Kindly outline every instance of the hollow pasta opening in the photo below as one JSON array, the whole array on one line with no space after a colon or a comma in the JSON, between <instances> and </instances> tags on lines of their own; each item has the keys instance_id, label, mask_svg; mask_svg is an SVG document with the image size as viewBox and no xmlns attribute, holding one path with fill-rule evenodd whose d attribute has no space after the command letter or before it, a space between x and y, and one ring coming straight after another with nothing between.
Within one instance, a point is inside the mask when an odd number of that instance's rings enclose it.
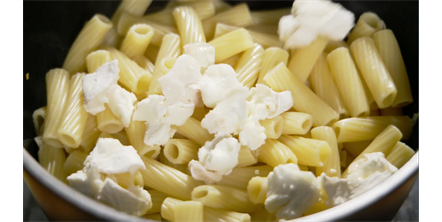
<instances>
[{"instance_id":1,"label":"hollow pasta opening","mask_svg":"<svg viewBox=\"0 0 442 222\"><path fill-rule=\"evenodd\" d=\"M179 151L178 147L174 144L170 144L166 147L167 149L166 148L167 155L168 157L173 159L177 159L179 155Z\"/></svg>"},{"instance_id":2,"label":"hollow pasta opening","mask_svg":"<svg viewBox=\"0 0 442 222\"><path fill-rule=\"evenodd\" d=\"M62 143L72 145L70 146L74 146L75 142L76 142L74 138L66 134L61 134L61 138L60 139Z\"/></svg>"},{"instance_id":3,"label":"hollow pasta opening","mask_svg":"<svg viewBox=\"0 0 442 222\"><path fill-rule=\"evenodd\" d=\"M101 22L107 24L112 25L112 23L106 16L99 14L95 16L97 17L96 18Z\"/></svg>"},{"instance_id":4,"label":"hollow pasta opening","mask_svg":"<svg viewBox=\"0 0 442 222\"><path fill-rule=\"evenodd\" d=\"M383 99L382 104L385 107L387 107L392 104L393 100L395 99L396 95L395 93L390 93L388 96Z\"/></svg>"},{"instance_id":5,"label":"hollow pasta opening","mask_svg":"<svg viewBox=\"0 0 442 222\"><path fill-rule=\"evenodd\" d=\"M198 199L206 197L208 194L208 190L204 190L206 189L202 190L197 190L195 193L194 191L193 198Z\"/></svg>"},{"instance_id":6,"label":"hollow pasta opening","mask_svg":"<svg viewBox=\"0 0 442 222\"><path fill-rule=\"evenodd\" d=\"M145 92L149 89L150 77L149 75L145 74L146 75L142 75L139 79L137 84L137 88L138 94L141 94Z\"/></svg>"},{"instance_id":7,"label":"hollow pasta opening","mask_svg":"<svg viewBox=\"0 0 442 222\"><path fill-rule=\"evenodd\" d=\"M149 26L142 24L140 25L136 25L138 26L134 27L134 32L139 35L147 35L150 31L151 33L151 28Z\"/></svg>"},{"instance_id":8,"label":"hollow pasta opening","mask_svg":"<svg viewBox=\"0 0 442 222\"><path fill-rule=\"evenodd\" d=\"M306 119L302 124L302 129L308 131L312 126L312 121L310 119Z\"/></svg>"},{"instance_id":9,"label":"hollow pasta opening","mask_svg":"<svg viewBox=\"0 0 442 222\"><path fill-rule=\"evenodd\" d=\"M98 126L98 129L103 132L108 132L106 133L112 134L120 132L123 128L124 127L120 124L116 123L106 123L108 124L103 124Z\"/></svg>"}]
</instances>

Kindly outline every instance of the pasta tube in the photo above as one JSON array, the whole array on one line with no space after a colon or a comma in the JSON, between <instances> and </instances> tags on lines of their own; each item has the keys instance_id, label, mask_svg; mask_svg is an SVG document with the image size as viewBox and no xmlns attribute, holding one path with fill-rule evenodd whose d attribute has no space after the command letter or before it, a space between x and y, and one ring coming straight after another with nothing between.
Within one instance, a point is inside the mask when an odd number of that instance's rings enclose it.
<instances>
[{"instance_id":1,"label":"pasta tube","mask_svg":"<svg viewBox=\"0 0 442 222\"><path fill-rule=\"evenodd\" d=\"M283 117L283 122L284 128L283 126L282 134L294 135L298 134L299 135L303 135L310 131L311 128L313 123L313 119L311 115L306 113L296 112L286 112L281 114L282 119Z\"/></svg>"},{"instance_id":2,"label":"pasta tube","mask_svg":"<svg viewBox=\"0 0 442 222\"><path fill-rule=\"evenodd\" d=\"M107 104L105 104L105 110L101 112L96 115L97 119L97 126L100 131L112 134L119 132L124 129L124 126L120 119L113 113Z\"/></svg>"},{"instance_id":3,"label":"pasta tube","mask_svg":"<svg viewBox=\"0 0 442 222\"><path fill-rule=\"evenodd\" d=\"M178 133L191 140L195 142L199 145L202 146L204 145L206 141L210 141L213 139L213 135L212 135L205 129L201 127L201 125L200 121L194 119L194 118L190 117L183 125L179 126L174 126Z\"/></svg>"},{"instance_id":4,"label":"pasta tube","mask_svg":"<svg viewBox=\"0 0 442 222\"><path fill-rule=\"evenodd\" d=\"M280 9L270 10L256 11L252 11L251 14L253 21L253 25L273 25L278 26L280 18L285 15L287 15L291 13L291 8L284 8Z\"/></svg>"},{"instance_id":5,"label":"pasta tube","mask_svg":"<svg viewBox=\"0 0 442 222\"><path fill-rule=\"evenodd\" d=\"M92 52L86 56L86 61L87 69L88 73L94 73L98 68L99 67L106 63L111 61L111 57L109 52L105 50L97 50L93 52Z\"/></svg>"},{"instance_id":6,"label":"pasta tube","mask_svg":"<svg viewBox=\"0 0 442 222\"><path fill-rule=\"evenodd\" d=\"M128 31L125 38L122 43L120 49L123 53L125 53L128 57L132 59L138 56L140 56L144 54L154 34L154 31L152 27L146 24L134 24Z\"/></svg>"},{"instance_id":7,"label":"pasta tube","mask_svg":"<svg viewBox=\"0 0 442 222\"><path fill-rule=\"evenodd\" d=\"M287 51L277 47L270 47L265 50L262 60L262 63L258 78L257 83L263 84L264 82L263 80L266 74L273 68L277 65L282 62L283 62L286 66L288 61L289 55Z\"/></svg>"},{"instance_id":8,"label":"pasta tube","mask_svg":"<svg viewBox=\"0 0 442 222\"><path fill-rule=\"evenodd\" d=\"M84 165L84 161L85 161L88 155L88 154L78 150L75 150L68 156L64 164L64 165L63 169L66 176L68 176L78 171L83 169Z\"/></svg>"},{"instance_id":9,"label":"pasta tube","mask_svg":"<svg viewBox=\"0 0 442 222\"><path fill-rule=\"evenodd\" d=\"M265 129L266 138L273 139L278 139L281 135L283 131L284 127L284 121L282 117L280 116L278 116L271 119L269 119L261 120L260 123Z\"/></svg>"},{"instance_id":10,"label":"pasta tube","mask_svg":"<svg viewBox=\"0 0 442 222\"><path fill-rule=\"evenodd\" d=\"M43 143L43 145L38 152L38 158L40 163L45 170L52 175L60 180L65 183L67 183L67 176L64 171L63 167L66 161L66 156L64 151L65 150L52 147L45 143Z\"/></svg>"},{"instance_id":11,"label":"pasta tube","mask_svg":"<svg viewBox=\"0 0 442 222\"><path fill-rule=\"evenodd\" d=\"M400 168L408 162L415 153L414 150L405 144L401 142L397 142L397 143L393 148L391 152L386 158L390 163L399 169Z\"/></svg>"},{"instance_id":12,"label":"pasta tube","mask_svg":"<svg viewBox=\"0 0 442 222\"><path fill-rule=\"evenodd\" d=\"M280 92L286 90L290 90L292 94L293 102L293 108L300 112L309 113L313 118L313 125L316 126L326 125L330 124L335 121L338 120L339 116L331 107L322 100L315 94L302 82L292 73L288 69L283 63L280 63L270 71L267 74L264 78L264 82L271 88L275 91Z\"/></svg>"},{"instance_id":13,"label":"pasta tube","mask_svg":"<svg viewBox=\"0 0 442 222\"><path fill-rule=\"evenodd\" d=\"M237 188L242 190L246 190L249 182L253 177L258 176L263 177L267 177L269 173L273 170L273 168L267 165L263 165L259 166L241 167L234 168L230 174L226 175L223 176L222 180L216 183L216 184L226 186Z\"/></svg>"},{"instance_id":14,"label":"pasta tube","mask_svg":"<svg viewBox=\"0 0 442 222\"><path fill-rule=\"evenodd\" d=\"M183 173L191 176L190 170L188 168L188 164L174 164L167 159L164 154L164 148L158 157L158 161L170 167L172 167L178 170Z\"/></svg>"},{"instance_id":15,"label":"pasta tube","mask_svg":"<svg viewBox=\"0 0 442 222\"><path fill-rule=\"evenodd\" d=\"M364 116L368 116L370 111L365 90L355 65L351 57L348 49L341 47L331 52L327 57L327 62L336 85L347 110L352 117Z\"/></svg>"},{"instance_id":16,"label":"pasta tube","mask_svg":"<svg viewBox=\"0 0 442 222\"><path fill-rule=\"evenodd\" d=\"M82 139L82 135L85 129L88 116L87 112L84 108L83 87L83 81L84 73L79 73L72 76L70 82L69 90L68 99L65 109L64 114L61 120L62 121L58 130L58 137L59 141L63 143L63 145L71 148L78 148L80 145Z\"/></svg>"},{"instance_id":17,"label":"pasta tube","mask_svg":"<svg viewBox=\"0 0 442 222\"><path fill-rule=\"evenodd\" d=\"M265 177L253 177L249 182L247 189L247 191L248 197L251 202L255 204L264 204L267 194L267 185L268 187L267 178Z\"/></svg>"},{"instance_id":18,"label":"pasta tube","mask_svg":"<svg viewBox=\"0 0 442 222\"><path fill-rule=\"evenodd\" d=\"M240 59L236 65L235 70L238 75L237 76L238 80L245 86L249 88L255 85L256 81L257 81L262 62L262 60L264 53L264 49L260 45L255 43L253 47L246 50L242 55Z\"/></svg>"},{"instance_id":19,"label":"pasta tube","mask_svg":"<svg viewBox=\"0 0 442 222\"><path fill-rule=\"evenodd\" d=\"M324 165L331 154L331 149L329 144L325 141L314 139L305 138L297 136L290 136L284 135L279 138L279 141L286 145L296 156L298 159L298 163L303 165L320 167L324 166Z\"/></svg>"},{"instance_id":20,"label":"pasta tube","mask_svg":"<svg viewBox=\"0 0 442 222\"><path fill-rule=\"evenodd\" d=\"M152 208L151 208L148 210L147 210L146 214L153 214L160 213L162 204L163 203L165 199L169 197L168 195L156 190L148 190L149 193L151 197L152 204Z\"/></svg>"},{"instance_id":21,"label":"pasta tube","mask_svg":"<svg viewBox=\"0 0 442 222\"><path fill-rule=\"evenodd\" d=\"M229 58L254 46L253 40L249 33L245 29L241 28L214 39L209 42L215 49L215 63L218 63Z\"/></svg>"},{"instance_id":22,"label":"pasta tube","mask_svg":"<svg viewBox=\"0 0 442 222\"><path fill-rule=\"evenodd\" d=\"M97 124L96 117L91 114L89 114L87 118L86 126L84 131L80 145L87 154L94 148L97 141L101 133L97 128Z\"/></svg>"},{"instance_id":23,"label":"pasta tube","mask_svg":"<svg viewBox=\"0 0 442 222\"><path fill-rule=\"evenodd\" d=\"M44 127L46 116L47 109L46 107L42 107L34 111L32 116L35 129L35 131L38 136L42 135L44 131Z\"/></svg>"},{"instance_id":24,"label":"pasta tube","mask_svg":"<svg viewBox=\"0 0 442 222\"><path fill-rule=\"evenodd\" d=\"M227 64L233 67L235 67L239 60L240 60L242 53L238 53L240 54L237 54L227 59L220 62L218 62L218 64L220 63Z\"/></svg>"},{"instance_id":25,"label":"pasta tube","mask_svg":"<svg viewBox=\"0 0 442 222\"><path fill-rule=\"evenodd\" d=\"M347 43L350 45L354 41L359 38L366 36L369 37L373 35L377 31L385 29L386 25L385 24L378 16L378 15L372 12L364 12L359 18L355 26L351 32L348 37Z\"/></svg>"},{"instance_id":26,"label":"pasta tube","mask_svg":"<svg viewBox=\"0 0 442 222\"><path fill-rule=\"evenodd\" d=\"M62 118L66 108L68 101L69 89L70 75L66 70L62 69L51 69L46 75L47 108L47 116L45 120L45 127L43 135L43 139L45 143L54 148L62 148L63 144L59 141L58 136L58 130L62 122Z\"/></svg>"},{"instance_id":27,"label":"pasta tube","mask_svg":"<svg viewBox=\"0 0 442 222\"><path fill-rule=\"evenodd\" d=\"M322 140L328 143L330 147L331 151L329 158L324 162L323 166L319 167L316 167L316 176L320 176L323 173L330 177L341 177L341 172L339 154L339 150L337 144L336 134L332 128L327 126L320 126L322 127L317 127L311 130L312 137L313 139Z\"/></svg>"},{"instance_id":28,"label":"pasta tube","mask_svg":"<svg viewBox=\"0 0 442 222\"><path fill-rule=\"evenodd\" d=\"M68 53L62 67L64 69L70 73L73 74L84 71L86 67L85 62L85 57L91 52L97 49L104 39L106 35L113 26L110 20L106 16L99 14L95 14L85 25L77 36Z\"/></svg>"},{"instance_id":29,"label":"pasta tube","mask_svg":"<svg viewBox=\"0 0 442 222\"><path fill-rule=\"evenodd\" d=\"M387 29L388 30L377 31L373 36L374 41L377 49L396 86L397 90L397 94L395 99L392 104L393 107L400 107L405 106L413 102L413 99L409 79L399 46L399 45L394 34L391 30Z\"/></svg>"},{"instance_id":30,"label":"pasta tube","mask_svg":"<svg viewBox=\"0 0 442 222\"><path fill-rule=\"evenodd\" d=\"M193 9L200 19L203 20L207 19L215 15L215 5L213 0L208 0L210 1L182 1L178 2L178 5L181 6L185 6L193 8Z\"/></svg>"},{"instance_id":31,"label":"pasta tube","mask_svg":"<svg viewBox=\"0 0 442 222\"><path fill-rule=\"evenodd\" d=\"M281 47L282 45L277 36L250 30L246 29L248 31L252 38L254 42L260 45L265 49L271 47ZM215 30L214 38L216 38L223 35L240 28L241 27L238 27L226 25L222 23L217 23Z\"/></svg>"},{"instance_id":32,"label":"pasta tube","mask_svg":"<svg viewBox=\"0 0 442 222\"><path fill-rule=\"evenodd\" d=\"M161 25L175 27L176 25L175 21L172 14L173 10L173 8L167 8L157 12L146 14L148 15L143 16L143 18L149 21L154 22Z\"/></svg>"},{"instance_id":33,"label":"pasta tube","mask_svg":"<svg viewBox=\"0 0 442 222\"><path fill-rule=\"evenodd\" d=\"M298 161L297 156L293 153L291 149L282 143L276 140L272 139L267 139L264 145L261 146L259 150L258 161L263 162L272 167L275 167L281 164L293 163L297 165Z\"/></svg>"},{"instance_id":34,"label":"pasta tube","mask_svg":"<svg viewBox=\"0 0 442 222\"><path fill-rule=\"evenodd\" d=\"M174 9L173 14L176 23L178 28L179 33L181 37L181 43L182 49L186 45L190 43L206 42L202 25L201 21L194 9L188 6L182 6ZM211 2L210 0L205 2Z\"/></svg>"},{"instance_id":35,"label":"pasta tube","mask_svg":"<svg viewBox=\"0 0 442 222\"><path fill-rule=\"evenodd\" d=\"M146 130L146 123L145 123L141 121L134 121L132 117L129 127L125 128L127 135L131 145L137 150L137 152L140 156L144 156L148 157L155 158L159 155L161 149L159 145L152 146L148 146L148 145L144 143L144 137Z\"/></svg>"},{"instance_id":36,"label":"pasta tube","mask_svg":"<svg viewBox=\"0 0 442 222\"><path fill-rule=\"evenodd\" d=\"M118 21L123 13L125 12L129 13L133 15L139 16L143 15L151 4L153 0L123 0L119 5L117 9L112 17L112 22L116 24L118 23Z\"/></svg>"},{"instance_id":37,"label":"pasta tube","mask_svg":"<svg viewBox=\"0 0 442 222\"><path fill-rule=\"evenodd\" d=\"M325 53L329 53L338 48L343 47L348 48L348 46L346 42L342 41L329 41L329 42L324 50Z\"/></svg>"},{"instance_id":38,"label":"pasta tube","mask_svg":"<svg viewBox=\"0 0 442 222\"><path fill-rule=\"evenodd\" d=\"M236 166L237 167L242 167L249 166L253 165L259 161L257 159L250 149L246 146L241 146L241 148L238 155L238 162Z\"/></svg>"},{"instance_id":39,"label":"pasta tube","mask_svg":"<svg viewBox=\"0 0 442 222\"><path fill-rule=\"evenodd\" d=\"M191 140L187 139L169 139L165 145L163 150L165 156L168 160L174 164L185 164L189 163L192 159L197 160L198 158L198 150L200 147L199 145Z\"/></svg>"},{"instance_id":40,"label":"pasta tube","mask_svg":"<svg viewBox=\"0 0 442 222\"><path fill-rule=\"evenodd\" d=\"M186 201L179 203L176 205L174 210L177 221L188 222L203 222L203 205L201 202L197 201Z\"/></svg>"}]
</instances>

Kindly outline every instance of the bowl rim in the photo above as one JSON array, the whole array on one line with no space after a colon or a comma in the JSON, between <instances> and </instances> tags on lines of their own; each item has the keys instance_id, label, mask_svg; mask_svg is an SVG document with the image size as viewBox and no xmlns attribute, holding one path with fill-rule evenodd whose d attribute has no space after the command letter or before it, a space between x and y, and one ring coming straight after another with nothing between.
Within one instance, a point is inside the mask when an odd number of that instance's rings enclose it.
<instances>
[{"instance_id":1,"label":"bowl rim","mask_svg":"<svg viewBox=\"0 0 442 222\"><path fill-rule=\"evenodd\" d=\"M154 222L154 220L134 216L118 211L111 207L94 200L88 197L55 178L46 171L28 152L24 147L23 150L23 169L44 186L52 191L58 196L81 210L99 218L110 221L149 221ZM397 188L411 177L418 172L419 166L418 159L420 154L418 150L413 157L400 169L386 180L363 194L353 199L332 208L310 215L286 221L337 221L347 217L353 213L361 210L366 206L374 203L384 197Z\"/></svg>"}]
</instances>

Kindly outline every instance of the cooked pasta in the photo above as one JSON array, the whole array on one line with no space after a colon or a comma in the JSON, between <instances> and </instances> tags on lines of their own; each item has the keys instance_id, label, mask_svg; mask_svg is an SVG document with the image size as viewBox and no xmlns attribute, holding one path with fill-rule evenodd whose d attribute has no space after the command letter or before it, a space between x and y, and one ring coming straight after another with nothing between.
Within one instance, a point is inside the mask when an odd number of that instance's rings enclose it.
<instances>
[{"instance_id":1,"label":"cooked pasta","mask_svg":"<svg viewBox=\"0 0 442 222\"><path fill-rule=\"evenodd\" d=\"M249 166L253 165L258 162L257 158L253 152L246 146L241 146L241 148L238 154L238 162L236 166L237 167L242 167Z\"/></svg>"},{"instance_id":2,"label":"cooked pasta","mask_svg":"<svg viewBox=\"0 0 442 222\"><path fill-rule=\"evenodd\" d=\"M311 130L312 137L313 139L322 140L328 143L330 147L331 151L329 156L322 166L316 168L316 176L320 176L324 172L327 176L334 177L341 177L341 172L339 154L339 149L337 145L337 141L335 132L331 127L325 126L320 126L322 127L317 127Z\"/></svg>"},{"instance_id":3,"label":"cooked pasta","mask_svg":"<svg viewBox=\"0 0 442 222\"><path fill-rule=\"evenodd\" d=\"M284 128L283 126L282 134L295 135L303 135L310 131L311 128L313 123L313 119L311 115L306 113L298 112L293 112L289 111L289 112L282 113L281 116L283 118L283 122Z\"/></svg>"},{"instance_id":4,"label":"cooked pasta","mask_svg":"<svg viewBox=\"0 0 442 222\"><path fill-rule=\"evenodd\" d=\"M254 46L253 40L249 33L245 29L241 28L216 38L209 42L215 49L215 64L225 60Z\"/></svg>"},{"instance_id":5,"label":"cooked pasta","mask_svg":"<svg viewBox=\"0 0 442 222\"><path fill-rule=\"evenodd\" d=\"M159 155L161 147L157 145L151 146L150 146L144 143L144 137L146 130L146 123L141 121L134 121L132 117L129 127L125 128L127 135L131 145L137 150L137 152L140 156L144 156L148 157L155 158Z\"/></svg>"},{"instance_id":6,"label":"cooked pasta","mask_svg":"<svg viewBox=\"0 0 442 222\"><path fill-rule=\"evenodd\" d=\"M123 0L119 5L117 9L112 17L112 21L113 23L117 23L121 16L123 12L126 12L134 15L139 16L143 15L151 4L153 0Z\"/></svg>"},{"instance_id":7,"label":"cooked pasta","mask_svg":"<svg viewBox=\"0 0 442 222\"><path fill-rule=\"evenodd\" d=\"M266 200L267 190L267 186L268 186L266 177L253 177L249 182L247 189L247 191L248 197L251 202L255 204L264 204L265 200Z\"/></svg>"},{"instance_id":8,"label":"cooked pasta","mask_svg":"<svg viewBox=\"0 0 442 222\"><path fill-rule=\"evenodd\" d=\"M228 3L223 0L212 0L213 4L214 4L215 12L218 13L225 11L233 7Z\"/></svg>"},{"instance_id":9,"label":"cooked pasta","mask_svg":"<svg viewBox=\"0 0 442 222\"><path fill-rule=\"evenodd\" d=\"M64 165L66 161L66 157L65 153L63 149L55 148L45 143L43 143L43 145L38 152L38 158L41 165L47 172L60 180L65 183L67 183L67 176L64 171Z\"/></svg>"},{"instance_id":10,"label":"cooked pasta","mask_svg":"<svg viewBox=\"0 0 442 222\"><path fill-rule=\"evenodd\" d=\"M325 53L329 53L338 48L343 47L348 48L348 46L346 42L342 41L329 41L325 49L324 50Z\"/></svg>"},{"instance_id":11,"label":"cooked pasta","mask_svg":"<svg viewBox=\"0 0 442 222\"><path fill-rule=\"evenodd\" d=\"M84 152L77 150L76 150L69 154L69 155L66 159L66 160L63 167L64 172L66 176L71 175L71 174L83 169L84 165L85 164L83 164L88 154Z\"/></svg>"},{"instance_id":12,"label":"cooked pasta","mask_svg":"<svg viewBox=\"0 0 442 222\"><path fill-rule=\"evenodd\" d=\"M185 201L180 203L176 204L174 211L176 220L182 222L180 221L187 222L203 222L203 205L201 202L197 201Z\"/></svg>"},{"instance_id":13,"label":"cooked pasta","mask_svg":"<svg viewBox=\"0 0 442 222\"><path fill-rule=\"evenodd\" d=\"M263 165L259 166L239 167L233 169L231 173L227 175L224 175L221 181L217 182L216 183L216 184L226 186L237 188L242 190L246 190L250 179L256 176L265 177L267 177L269 173L273 170L273 168L267 165Z\"/></svg>"},{"instance_id":14,"label":"cooked pasta","mask_svg":"<svg viewBox=\"0 0 442 222\"><path fill-rule=\"evenodd\" d=\"M305 138L297 136L293 136L283 135L278 139L285 145L295 154L298 159L298 163L303 165L320 167L324 166L324 164L331 155L331 149L329 144L325 141L314 139Z\"/></svg>"},{"instance_id":15,"label":"cooked pasta","mask_svg":"<svg viewBox=\"0 0 442 222\"><path fill-rule=\"evenodd\" d=\"M266 143L260 147L259 151L258 160L261 162L263 162L272 167L275 167L281 164L283 164L292 163L297 164L299 160L298 160L297 156L293 153L291 149L284 144L274 139L268 139L264 142Z\"/></svg>"},{"instance_id":16,"label":"cooked pasta","mask_svg":"<svg viewBox=\"0 0 442 222\"><path fill-rule=\"evenodd\" d=\"M277 65L282 62L286 65L287 65L289 54L288 52L280 48L276 47L270 47L265 50L262 60L262 63L258 78L257 83L263 84L264 82L263 80L266 74L273 68Z\"/></svg>"},{"instance_id":17,"label":"cooked pasta","mask_svg":"<svg viewBox=\"0 0 442 222\"><path fill-rule=\"evenodd\" d=\"M254 42L260 45L265 49L271 47L281 47L282 44L280 42L277 36L275 35L271 35L264 33L259 32L246 29L248 31L252 38ZM230 32L240 28L241 27L231 26L221 23L217 23L215 30L214 38L216 38Z\"/></svg>"},{"instance_id":18,"label":"cooked pasta","mask_svg":"<svg viewBox=\"0 0 442 222\"><path fill-rule=\"evenodd\" d=\"M167 159L164 154L164 149L163 149L160 154L157 158L158 161L170 167L172 167L178 170L183 173L191 176L190 169L189 171L188 164L174 164Z\"/></svg>"},{"instance_id":19,"label":"cooked pasta","mask_svg":"<svg viewBox=\"0 0 442 222\"><path fill-rule=\"evenodd\" d=\"M138 56L133 59L139 66L145 69L151 73L153 73L154 69L154 65L151 60L150 60L143 55L139 56Z\"/></svg>"},{"instance_id":20,"label":"cooked pasta","mask_svg":"<svg viewBox=\"0 0 442 222\"><path fill-rule=\"evenodd\" d=\"M46 114L47 110L46 106L44 107L42 107L34 111L32 116L36 134L39 136L43 134L44 130L44 126L46 118Z\"/></svg>"},{"instance_id":21,"label":"cooked pasta","mask_svg":"<svg viewBox=\"0 0 442 222\"><path fill-rule=\"evenodd\" d=\"M241 53L234 55L227 59L216 63L220 64L227 64L233 67L235 67L239 60L240 60L242 53Z\"/></svg>"},{"instance_id":22,"label":"cooked pasta","mask_svg":"<svg viewBox=\"0 0 442 222\"><path fill-rule=\"evenodd\" d=\"M375 13L371 12L364 12L359 18L356 24L356 25L351 32L348 37L348 41L347 41L349 45L354 41L359 38L366 36L370 37L371 36L376 32L380 30L385 29L386 25L385 24Z\"/></svg>"},{"instance_id":23,"label":"cooked pasta","mask_svg":"<svg viewBox=\"0 0 442 222\"><path fill-rule=\"evenodd\" d=\"M255 43L253 47L246 50L242 55L235 67L235 72L236 70L238 80L245 86L250 88L255 85L256 81L257 81L262 62L262 59L264 54L264 50L261 45Z\"/></svg>"},{"instance_id":24,"label":"cooked pasta","mask_svg":"<svg viewBox=\"0 0 442 222\"><path fill-rule=\"evenodd\" d=\"M97 119L97 126L100 131L109 133L111 134L119 132L123 130L124 126L120 119L113 113L107 104L105 104L105 110L101 112L100 112L96 115Z\"/></svg>"},{"instance_id":25,"label":"cooked pasta","mask_svg":"<svg viewBox=\"0 0 442 222\"><path fill-rule=\"evenodd\" d=\"M180 126L175 126L175 129L178 131L176 132L191 140L195 142L199 145L202 146L204 145L206 141L210 141L213 139L213 135L210 134L207 130L202 127L200 121L197 120L191 117L182 125Z\"/></svg>"},{"instance_id":26,"label":"cooked pasta","mask_svg":"<svg viewBox=\"0 0 442 222\"><path fill-rule=\"evenodd\" d=\"M172 14L173 8L167 8L157 12L151 13L148 14L143 16L143 18L149 21L157 23L161 25L175 27L176 25L175 21Z\"/></svg>"},{"instance_id":27,"label":"cooked pasta","mask_svg":"<svg viewBox=\"0 0 442 222\"><path fill-rule=\"evenodd\" d=\"M167 143L164 146L163 151L165 156L168 160L174 164L185 164L189 163L192 159L197 160L198 158L198 150L201 146L191 140L187 139L169 139Z\"/></svg>"},{"instance_id":28,"label":"cooked pasta","mask_svg":"<svg viewBox=\"0 0 442 222\"><path fill-rule=\"evenodd\" d=\"M151 208L148 210L147 210L146 214L153 214L160 213L162 204L163 203L165 199L169 197L169 195L168 195L156 190L148 190L149 193L151 197L152 204L152 208Z\"/></svg>"},{"instance_id":29,"label":"cooked pasta","mask_svg":"<svg viewBox=\"0 0 442 222\"><path fill-rule=\"evenodd\" d=\"M109 52L105 50L97 50L92 52L86 56L86 61L87 69L88 73L94 73L98 68L99 67L106 63L111 61L111 57Z\"/></svg>"},{"instance_id":30,"label":"cooked pasta","mask_svg":"<svg viewBox=\"0 0 442 222\"><path fill-rule=\"evenodd\" d=\"M206 40L202 26L201 21L196 12L192 7L186 6L182 6L174 9L173 14L175 19L181 39L181 44L182 48L187 44L191 43L206 42ZM205 2L211 2L210 0Z\"/></svg>"},{"instance_id":31,"label":"cooked pasta","mask_svg":"<svg viewBox=\"0 0 442 222\"><path fill-rule=\"evenodd\" d=\"M203 107L195 107L194 112L192 115L193 118L199 121L201 121L209 111L205 106L201 106Z\"/></svg>"},{"instance_id":32,"label":"cooked pasta","mask_svg":"<svg viewBox=\"0 0 442 222\"><path fill-rule=\"evenodd\" d=\"M414 150L405 144L401 142L397 142L397 143L393 148L391 152L386 158L390 163L399 169L400 168L408 162L415 153Z\"/></svg>"},{"instance_id":33,"label":"cooked pasta","mask_svg":"<svg viewBox=\"0 0 442 222\"><path fill-rule=\"evenodd\" d=\"M284 121L283 117L279 116L278 116L271 119L261 120L260 123L265 129L266 138L273 139L278 139L281 135L283 131L284 127Z\"/></svg>"},{"instance_id":34,"label":"cooked pasta","mask_svg":"<svg viewBox=\"0 0 442 222\"><path fill-rule=\"evenodd\" d=\"M204 20L209 18L215 15L215 5L213 0L205 0L201 1L172 1L170 6L169 7L173 6L175 2L178 6L185 6L193 8L193 9L201 20Z\"/></svg>"},{"instance_id":35,"label":"cooked pasta","mask_svg":"<svg viewBox=\"0 0 442 222\"><path fill-rule=\"evenodd\" d=\"M136 24L131 27L130 28L127 33L126 36L121 45L120 50L124 53L130 58L132 59L138 56L144 55L145 52L154 34L154 31L152 27L146 24Z\"/></svg>"},{"instance_id":36,"label":"cooked pasta","mask_svg":"<svg viewBox=\"0 0 442 222\"><path fill-rule=\"evenodd\" d=\"M96 117L91 114L89 114L87 118L86 126L84 131L80 145L85 152L88 153L93 149L101 133L99 129L98 131Z\"/></svg>"}]
</instances>

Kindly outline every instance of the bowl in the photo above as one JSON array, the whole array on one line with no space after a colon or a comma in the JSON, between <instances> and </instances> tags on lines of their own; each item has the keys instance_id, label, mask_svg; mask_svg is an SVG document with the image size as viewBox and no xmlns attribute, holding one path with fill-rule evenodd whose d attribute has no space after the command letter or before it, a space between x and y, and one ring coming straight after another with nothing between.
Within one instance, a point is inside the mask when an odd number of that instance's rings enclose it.
<instances>
[{"instance_id":1,"label":"bowl","mask_svg":"<svg viewBox=\"0 0 442 222\"><path fill-rule=\"evenodd\" d=\"M46 172L37 161L38 148L33 140L35 134L32 119L32 114L34 110L46 104L45 75L49 69L61 66L72 43L86 21L96 13L100 13L110 17L120 2L116 1L24 1L24 60L23 137L23 176L31 191L49 220L62 221L93 221L97 220L114 221L147 221L144 219L125 214L85 196L61 182ZM407 196L418 176L418 153L395 174L379 185L360 196L343 204L322 212L294 220L311 221L333 221L392 220ZM397 37L408 72L414 99L414 103L404 108L404 113L411 116L418 111L418 1L341 1L342 6L355 13L356 18L365 11L372 11L378 14ZM285 7L291 7L292 1L248 1L251 10L264 10ZM413 130L412 138L405 142L414 149L418 150L418 121ZM148 11L154 11L160 9L166 5L167 1L154 1ZM236 5L239 1L229 1ZM29 73L29 79L24 77Z\"/></svg>"}]
</instances>

